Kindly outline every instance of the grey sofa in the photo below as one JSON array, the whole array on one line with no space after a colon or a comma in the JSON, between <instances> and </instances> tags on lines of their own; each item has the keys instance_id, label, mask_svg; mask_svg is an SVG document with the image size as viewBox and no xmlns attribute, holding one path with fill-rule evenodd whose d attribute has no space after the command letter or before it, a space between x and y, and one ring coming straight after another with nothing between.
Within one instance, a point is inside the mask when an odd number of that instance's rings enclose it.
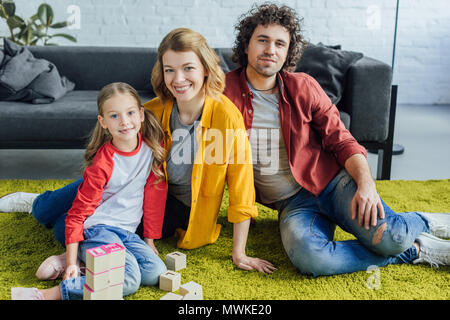
<instances>
[{"instance_id":1,"label":"grey sofa","mask_svg":"<svg viewBox=\"0 0 450 320\"><path fill-rule=\"evenodd\" d=\"M127 82L138 90L144 103L155 96L150 83L150 76L156 56L156 48L114 47L84 47L80 46L28 47L35 57L49 60L56 65L60 74L65 76L76 84L75 89L51 104L34 104L15 102L0 101L0 148L29 149L84 149L86 140L96 121L96 98L99 90L108 83L118 81ZM351 65L345 75L345 82L341 99L337 104L343 121L357 140L368 148L379 150L377 179L390 179L393 129L395 110L395 87L391 87L392 73L389 65L368 57L363 57ZM231 49L227 48L216 49L220 57L223 69L228 71L237 67L230 59Z\"/></svg>"}]
</instances>

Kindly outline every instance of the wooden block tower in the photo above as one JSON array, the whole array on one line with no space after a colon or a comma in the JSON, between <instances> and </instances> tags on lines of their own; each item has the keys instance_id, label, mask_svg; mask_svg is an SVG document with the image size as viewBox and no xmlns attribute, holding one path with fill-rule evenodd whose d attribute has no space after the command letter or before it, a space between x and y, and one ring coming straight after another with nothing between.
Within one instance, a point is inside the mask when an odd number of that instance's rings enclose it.
<instances>
[{"instance_id":1,"label":"wooden block tower","mask_svg":"<svg viewBox=\"0 0 450 320\"><path fill-rule=\"evenodd\" d=\"M123 287L125 263L125 248L117 243L113 243L86 250L86 282L83 289L83 300L121 300L123 297Z\"/></svg>"}]
</instances>

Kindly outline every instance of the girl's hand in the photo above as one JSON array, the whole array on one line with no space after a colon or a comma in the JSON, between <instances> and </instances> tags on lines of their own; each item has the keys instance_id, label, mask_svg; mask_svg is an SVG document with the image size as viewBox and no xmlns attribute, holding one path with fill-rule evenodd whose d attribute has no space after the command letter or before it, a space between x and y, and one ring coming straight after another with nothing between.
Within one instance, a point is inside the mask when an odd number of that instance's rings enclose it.
<instances>
[{"instance_id":1,"label":"girl's hand","mask_svg":"<svg viewBox=\"0 0 450 320\"><path fill-rule=\"evenodd\" d=\"M263 273L267 273L272 274L273 271L278 269L276 267L271 264L273 263L268 262L268 261L257 258L249 257L244 254L240 254L242 255L236 256L233 255L233 262L240 268L244 270L256 270Z\"/></svg>"},{"instance_id":2,"label":"girl's hand","mask_svg":"<svg viewBox=\"0 0 450 320\"><path fill-rule=\"evenodd\" d=\"M73 277L77 277L78 275L78 269L77 265L68 265L63 276L63 280L66 280Z\"/></svg>"},{"instance_id":3,"label":"girl's hand","mask_svg":"<svg viewBox=\"0 0 450 320\"><path fill-rule=\"evenodd\" d=\"M155 247L153 239L144 238L145 243L154 251L156 255L159 255L159 253L156 247Z\"/></svg>"}]
</instances>

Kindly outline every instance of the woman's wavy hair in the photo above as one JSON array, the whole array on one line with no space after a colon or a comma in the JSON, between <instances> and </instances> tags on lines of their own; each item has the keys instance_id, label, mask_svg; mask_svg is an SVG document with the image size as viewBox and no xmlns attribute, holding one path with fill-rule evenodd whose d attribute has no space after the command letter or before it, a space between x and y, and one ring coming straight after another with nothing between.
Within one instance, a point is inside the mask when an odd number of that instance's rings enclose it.
<instances>
[{"instance_id":1,"label":"woman's wavy hair","mask_svg":"<svg viewBox=\"0 0 450 320\"><path fill-rule=\"evenodd\" d=\"M303 20L298 18L294 10L289 7L284 5L279 7L275 4L271 3L265 3L261 5L254 4L250 10L239 17L238 23L235 25L235 29L238 33L233 48L232 61L243 67L247 66L248 60L247 55L245 52L255 28L259 25L265 26L271 24L277 24L286 28L290 34L290 42L286 59L282 69L286 71L294 71L304 49L307 43L303 38L300 25Z\"/></svg>"},{"instance_id":2,"label":"woman's wavy hair","mask_svg":"<svg viewBox=\"0 0 450 320\"><path fill-rule=\"evenodd\" d=\"M186 28L177 28L168 33L164 38L158 47L157 58L152 71L151 81L154 92L162 101L172 100L174 97L165 84L162 58L165 52L172 50L176 52L181 52L192 51L198 56L208 74L205 78L205 91L206 95L214 99L219 100L220 96L223 92L225 87L225 75L220 66L220 60L214 50L210 48L205 38L199 33L193 30Z\"/></svg>"},{"instance_id":3,"label":"woman's wavy hair","mask_svg":"<svg viewBox=\"0 0 450 320\"><path fill-rule=\"evenodd\" d=\"M161 169L166 156L166 152L162 144L164 133L160 123L151 111L144 109L144 120L140 129L144 141L149 147L153 153L154 160L152 164L152 170L156 176L158 182L165 177L164 173ZM128 94L136 100L137 105L143 108L138 92L131 86L122 82L115 82L104 86L99 93L97 99L98 115L103 116L103 104L109 99L118 94ZM92 132L84 154L84 167L86 168L91 165L95 155L101 146L110 141L112 137L108 130L103 128L98 121Z\"/></svg>"}]
</instances>

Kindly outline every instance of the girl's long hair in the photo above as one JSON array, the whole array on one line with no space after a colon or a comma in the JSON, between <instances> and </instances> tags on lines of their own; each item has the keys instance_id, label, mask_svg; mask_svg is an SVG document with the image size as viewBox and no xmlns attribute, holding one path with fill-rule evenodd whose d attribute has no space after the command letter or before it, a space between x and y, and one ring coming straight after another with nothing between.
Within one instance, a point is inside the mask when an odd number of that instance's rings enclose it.
<instances>
[{"instance_id":1,"label":"girl's long hair","mask_svg":"<svg viewBox=\"0 0 450 320\"><path fill-rule=\"evenodd\" d=\"M160 123L151 111L144 109L144 120L141 126L140 132L144 141L152 151L154 159L152 165L152 170L157 177L159 181L165 177L162 166L166 156L166 152L162 144L163 142L164 132ZM103 117L103 106L106 101L117 94L127 94L133 97L136 101L138 105L142 108L140 97L136 90L128 84L120 82L114 82L103 87L99 94L97 100L98 114ZM92 132L84 154L84 167L86 168L90 166L95 155L101 146L110 141L112 137L108 130L101 127L98 121Z\"/></svg>"}]
</instances>

